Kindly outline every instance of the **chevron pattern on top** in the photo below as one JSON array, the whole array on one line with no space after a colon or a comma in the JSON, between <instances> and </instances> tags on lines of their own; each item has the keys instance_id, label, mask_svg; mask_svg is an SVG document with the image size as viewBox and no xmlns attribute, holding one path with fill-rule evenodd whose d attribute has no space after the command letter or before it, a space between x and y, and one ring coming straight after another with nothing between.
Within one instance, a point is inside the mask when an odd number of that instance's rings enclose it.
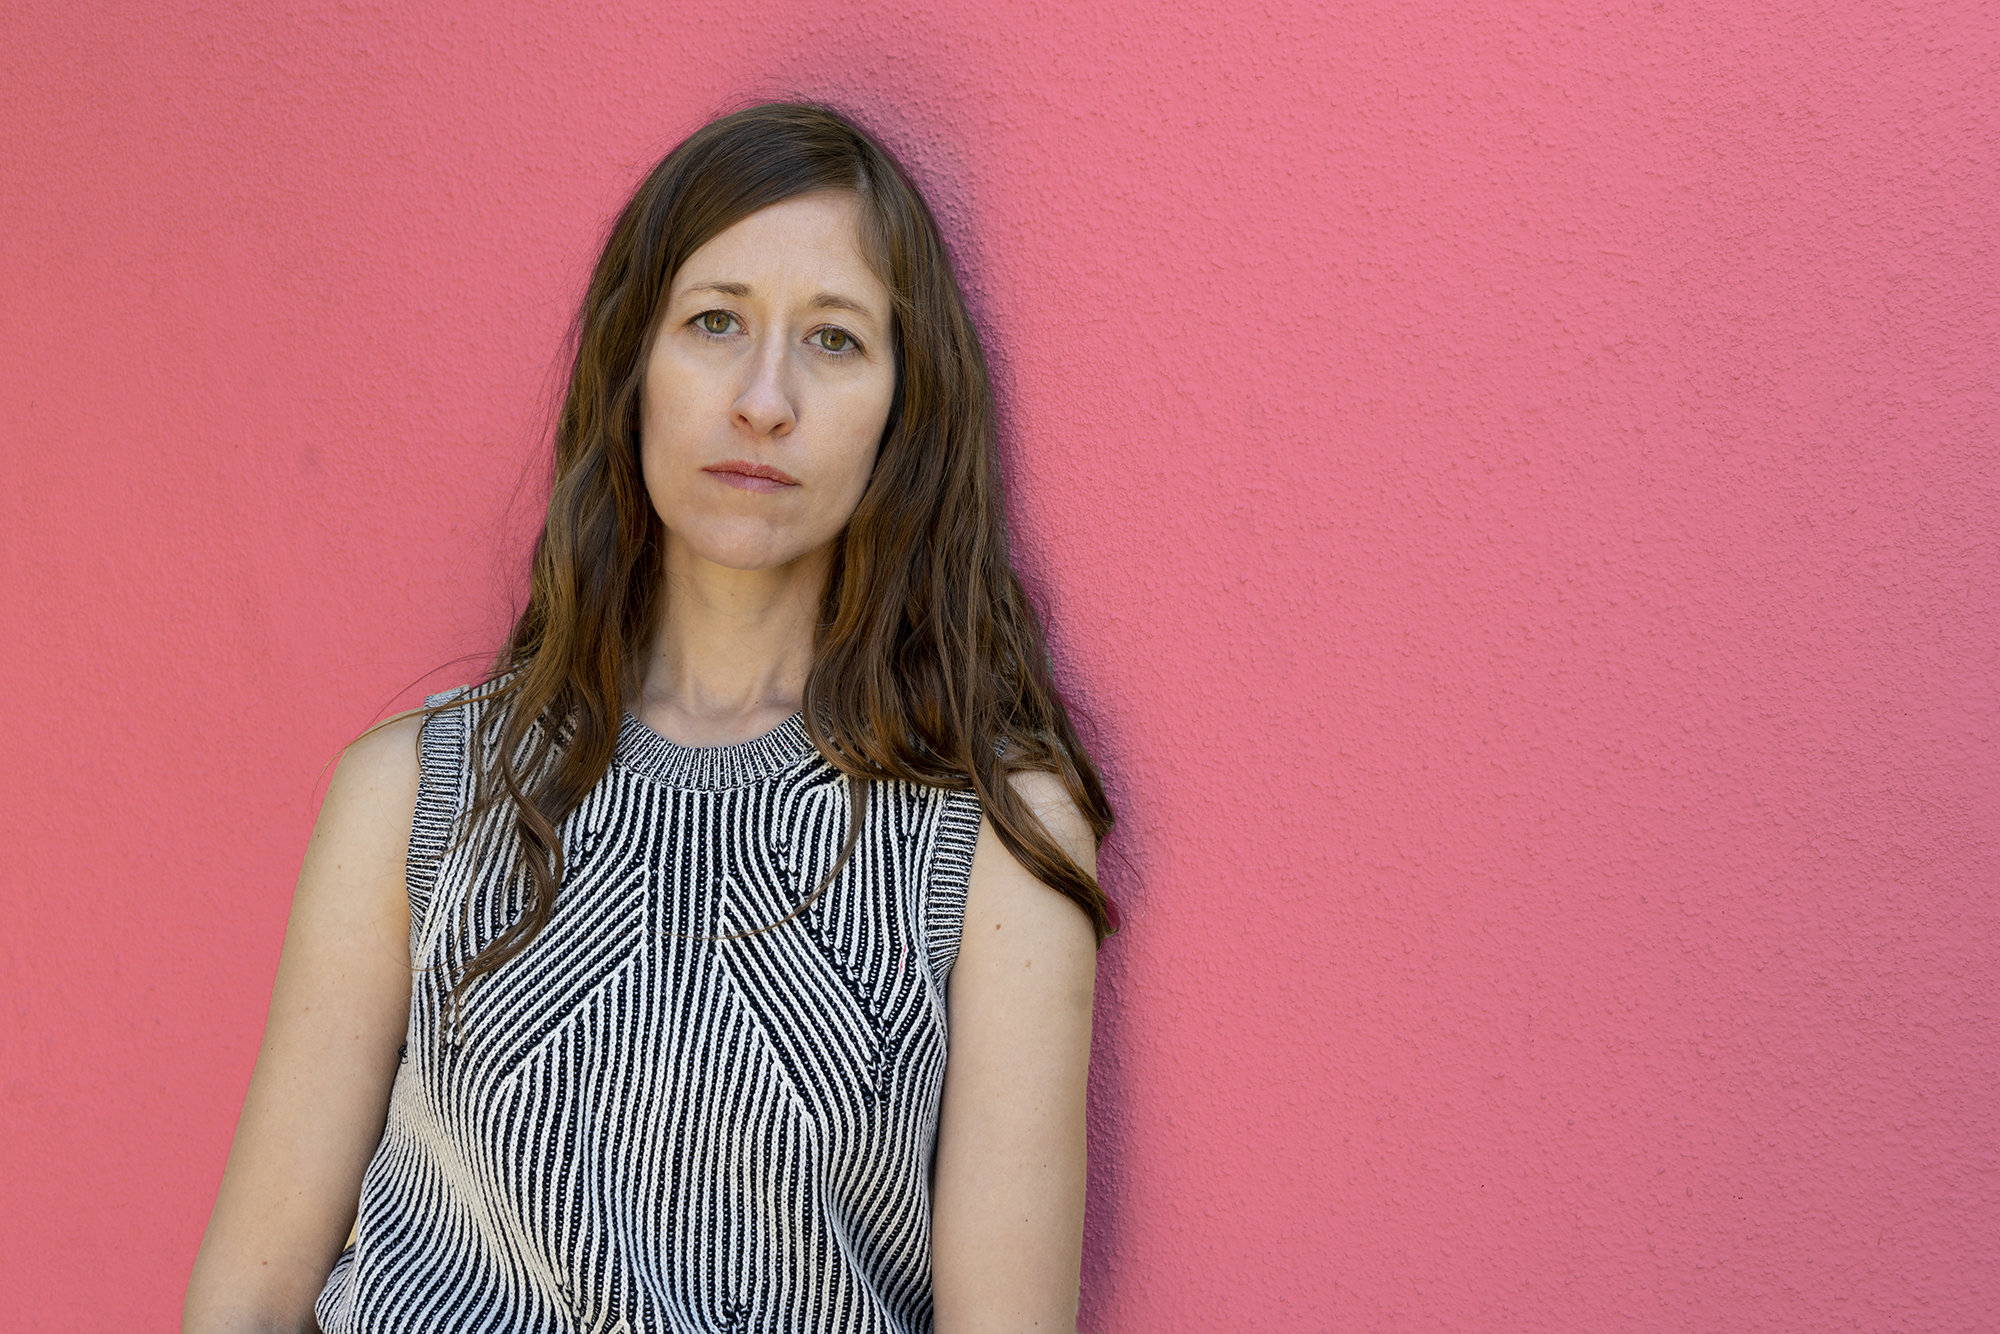
<instances>
[{"instance_id":1,"label":"chevron pattern on top","mask_svg":"<svg viewBox=\"0 0 2000 1334\"><path fill-rule=\"evenodd\" d=\"M454 1021L447 996L468 960L520 910L506 813L469 820L473 753L486 707L458 691L431 700L454 705L426 720L408 870L413 978L410 1026L383 1136L364 1177L356 1243L341 1256L315 1307L326 1334L384 1331L588 1331L605 1334L904 1332L931 1328L929 1182L946 1056L945 982L956 955L980 806L972 793L872 782L860 840L848 865L812 906L780 926L836 860L850 820L846 781L814 751L800 717L747 744L683 748L626 716L609 773L562 827L567 875L550 922L526 951L471 986Z\"/></svg>"}]
</instances>

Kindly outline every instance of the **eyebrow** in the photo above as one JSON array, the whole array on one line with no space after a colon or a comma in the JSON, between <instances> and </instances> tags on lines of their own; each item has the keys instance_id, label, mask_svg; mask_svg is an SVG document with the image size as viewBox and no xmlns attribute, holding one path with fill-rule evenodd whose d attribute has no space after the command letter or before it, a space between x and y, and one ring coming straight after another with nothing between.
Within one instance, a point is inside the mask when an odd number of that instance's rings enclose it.
<instances>
[{"instance_id":1,"label":"eyebrow","mask_svg":"<svg viewBox=\"0 0 2000 1334\"><path fill-rule=\"evenodd\" d=\"M808 309L824 309L849 311L872 318L876 315L869 307L851 298L832 292L820 292L807 303ZM711 292L739 299L749 297L752 291L747 284L732 282L709 282L694 285L686 289L686 293Z\"/></svg>"}]
</instances>

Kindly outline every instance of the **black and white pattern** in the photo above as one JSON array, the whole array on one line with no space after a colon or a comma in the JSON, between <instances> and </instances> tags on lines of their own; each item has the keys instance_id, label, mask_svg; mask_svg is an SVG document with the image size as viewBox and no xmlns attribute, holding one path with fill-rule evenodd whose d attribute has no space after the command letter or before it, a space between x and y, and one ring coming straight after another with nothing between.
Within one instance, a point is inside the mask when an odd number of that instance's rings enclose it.
<instances>
[{"instance_id":1,"label":"black and white pattern","mask_svg":"<svg viewBox=\"0 0 2000 1334\"><path fill-rule=\"evenodd\" d=\"M447 997L468 958L512 919L520 900L506 879L511 835L504 813L463 829L482 704L463 701L427 720L408 876L414 980L410 1027L383 1137L364 1178L357 1243L341 1257L315 1307L326 1334L372 1331L814 1332L930 1329L929 1180L945 1063L945 982L957 949L980 806L970 793L874 782L853 859L811 907L778 927L832 866L849 826L848 784L813 750L800 717L741 746L682 748L626 717L609 773L561 829L569 868L551 921L525 952L470 986L454 1023Z\"/></svg>"}]
</instances>

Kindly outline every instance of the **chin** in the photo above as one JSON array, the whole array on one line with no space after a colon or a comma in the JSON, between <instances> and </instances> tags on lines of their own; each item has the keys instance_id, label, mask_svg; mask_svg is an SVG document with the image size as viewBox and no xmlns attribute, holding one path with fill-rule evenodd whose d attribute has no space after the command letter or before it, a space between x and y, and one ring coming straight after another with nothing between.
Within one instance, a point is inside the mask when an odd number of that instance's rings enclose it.
<instances>
[{"instance_id":1,"label":"chin","mask_svg":"<svg viewBox=\"0 0 2000 1334\"><path fill-rule=\"evenodd\" d=\"M794 533L773 531L763 524L747 525L726 522L712 525L696 523L672 532L671 541L700 562L738 571L772 571L782 569L828 548L832 539L804 537Z\"/></svg>"}]
</instances>

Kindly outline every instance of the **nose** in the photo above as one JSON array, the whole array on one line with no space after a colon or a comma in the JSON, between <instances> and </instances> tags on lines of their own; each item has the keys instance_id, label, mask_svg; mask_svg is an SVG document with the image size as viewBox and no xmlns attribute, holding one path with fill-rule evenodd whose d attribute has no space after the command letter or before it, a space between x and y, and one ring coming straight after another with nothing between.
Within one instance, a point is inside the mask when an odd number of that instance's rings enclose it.
<instances>
[{"instance_id":1,"label":"nose","mask_svg":"<svg viewBox=\"0 0 2000 1334\"><path fill-rule=\"evenodd\" d=\"M736 421L758 436L782 436L790 432L797 420L792 361L784 338L762 339L752 352L746 367L748 378L733 406Z\"/></svg>"}]
</instances>

